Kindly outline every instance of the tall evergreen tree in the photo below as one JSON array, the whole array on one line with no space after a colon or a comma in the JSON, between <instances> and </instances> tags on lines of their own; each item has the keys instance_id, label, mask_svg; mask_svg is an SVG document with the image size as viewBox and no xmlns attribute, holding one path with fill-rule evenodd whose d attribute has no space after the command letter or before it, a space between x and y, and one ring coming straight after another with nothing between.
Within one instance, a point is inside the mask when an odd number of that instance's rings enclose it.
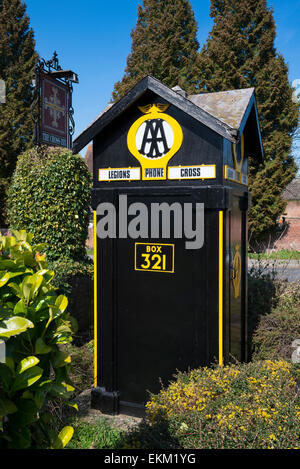
<instances>
[{"instance_id":1,"label":"tall evergreen tree","mask_svg":"<svg viewBox=\"0 0 300 469\"><path fill-rule=\"evenodd\" d=\"M293 136L297 126L299 107L292 99L293 91L288 79L288 68L282 56L276 50L274 44L276 29L272 8L267 7L267 0L211 0L210 16L215 20L211 33L199 56L199 67L202 80L200 86L202 90L208 92L251 87L255 87L265 154L265 163L258 166L254 161L250 161L250 174L249 181L252 198L252 206L249 219L249 232L253 239L260 239L274 228L277 217L284 212L285 204L281 196L282 191L293 178L296 172L296 167L291 151Z\"/></svg>"},{"instance_id":2,"label":"tall evergreen tree","mask_svg":"<svg viewBox=\"0 0 300 469\"><path fill-rule=\"evenodd\" d=\"M31 143L33 136L33 124L30 113L30 108L32 101L32 84L33 72L37 57L33 32L30 26L30 20L26 13L26 5L20 0L0 0L0 78L6 81L6 104L0 104L0 227L5 221L5 193L11 177L15 168L18 155L24 151Z\"/></svg>"},{"instance_id":3,"label":"tall evergreen tree","mask_svg":"<svg viewBox=\"0 0 300 469\"><path fill-rule=\"evenodd\" d=\"M136 27L131 31L132 49L127 59L127 65L123 79L115 84L113 95L113 100L118 100L132 87L147 74L151 75L160 80L168 86L172 87L178 84L188 92L194 92L195 86L196 69L195 67L199 46L196 36L197 32L197 25L192 8L188 0L143 0L143 6L138 5L138 17Z\"/></svg>"}]
</instances>

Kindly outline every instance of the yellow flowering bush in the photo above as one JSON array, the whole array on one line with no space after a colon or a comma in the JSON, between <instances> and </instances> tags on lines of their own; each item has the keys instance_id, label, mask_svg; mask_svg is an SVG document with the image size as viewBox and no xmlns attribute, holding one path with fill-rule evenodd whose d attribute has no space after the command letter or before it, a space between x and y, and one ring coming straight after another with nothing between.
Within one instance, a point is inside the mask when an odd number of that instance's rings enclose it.
<instances>
[{"instance_id":1,"label":"yellow flowering bush","mask_svg":"<svg viewBox=\"0 0 300 469\"><path fill-rule=\"evenodd\" d=\"M189 373L179 373L174 381L157 395L152 395L150 400L147 404L147 416L149 424L153 429L162 420L168 423L169 434L176 438L178 447L197 449L207 448L226 449L268 449L300 448L300 410L299 389L297 393L297 381L299 377L299 368L286 361L272 361L268 360L253 363L232 365L223 367L205 368L194 370Z\"/></svg>"}]
</instances>

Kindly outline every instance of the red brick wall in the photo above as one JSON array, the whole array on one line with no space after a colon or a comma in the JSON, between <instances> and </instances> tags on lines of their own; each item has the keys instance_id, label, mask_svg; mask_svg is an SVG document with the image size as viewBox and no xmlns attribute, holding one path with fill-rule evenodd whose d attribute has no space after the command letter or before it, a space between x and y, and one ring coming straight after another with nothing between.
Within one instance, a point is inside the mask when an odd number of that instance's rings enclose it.
<instances>
[{"instance_id":1,"label":"red brick wall","mask_svg":"<svg viewBox=\"0 0 300 469\"><path fill-rule=\"evenodd\" d=\"M285 220L285 229L282 235L279 240L274 243L275 250L287 249L291 249L300 250L300 201L288 201L286 210Z\"/></svg>"},{"instance_id":2,"label":"red brick wall","mask_svg":"<svg viewBox=\"0 0 300 469\"><path fill-rule=\"evenodd\" d=\"M93 249L94 241L94 236L93 223L90 223L89 226L88 233L88 237L86 242L86 246L89 248Z\"/></svg>"},{"instance_id":3,"label":"red brick wall","mask_svg":"<svg viewBox=\"0 0 300 469\"><path fill-rule=\"evenodd\" d=\"M85 162L87 165L92 175L93 173L93 146L94 145L90 144L87 149L85 156Z\"/></svg>"}]
</instances>

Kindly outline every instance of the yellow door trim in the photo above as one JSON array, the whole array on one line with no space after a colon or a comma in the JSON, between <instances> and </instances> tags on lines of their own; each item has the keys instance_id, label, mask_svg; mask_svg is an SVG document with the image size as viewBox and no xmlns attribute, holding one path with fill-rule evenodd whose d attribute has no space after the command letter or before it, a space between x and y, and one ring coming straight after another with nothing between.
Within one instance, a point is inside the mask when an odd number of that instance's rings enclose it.
<instances>
[{"instance_id":1,"label":"yellow door trim","mask_svg":"<svg viewBox=\"0 0 300 469\"><path fill-rule=\"evenodd\" d=\"M224 215L222 210L219 213L219 366L223 366L223 262L224 234L223 230L224 226Z\"/></svg>"},{"instance_id":2,"label":"yellow door trim","mask_svg":"<svg viewBox=\"0 0 300 469\"><path fill-rule=\"evenodd\" d=\"M98 384L98 380L97 371L98 365L97 361L98 355L98 341L97 318L97 286L98 288L97 281L97 214L94 210L94 233L93 239L94 243L94 387L96 388Z\"/></svg>"}]
</instances>

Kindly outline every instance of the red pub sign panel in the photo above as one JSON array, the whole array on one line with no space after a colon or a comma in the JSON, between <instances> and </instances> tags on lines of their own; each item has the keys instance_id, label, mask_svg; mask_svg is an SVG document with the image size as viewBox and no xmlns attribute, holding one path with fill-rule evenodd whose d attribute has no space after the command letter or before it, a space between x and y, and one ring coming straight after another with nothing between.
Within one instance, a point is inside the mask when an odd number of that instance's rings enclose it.
<instances>
[{"instance_id":1,"label":"red pub sign panel","mask_svg":"<svg viewBox=\"0 0 300 469\"><path fill-rule=\"evenodd\" d=\"M41 139L44 143L68 147L68 87L62 83L45 75L42 76L41 97Z\"/></svg>"}]
</instances>

